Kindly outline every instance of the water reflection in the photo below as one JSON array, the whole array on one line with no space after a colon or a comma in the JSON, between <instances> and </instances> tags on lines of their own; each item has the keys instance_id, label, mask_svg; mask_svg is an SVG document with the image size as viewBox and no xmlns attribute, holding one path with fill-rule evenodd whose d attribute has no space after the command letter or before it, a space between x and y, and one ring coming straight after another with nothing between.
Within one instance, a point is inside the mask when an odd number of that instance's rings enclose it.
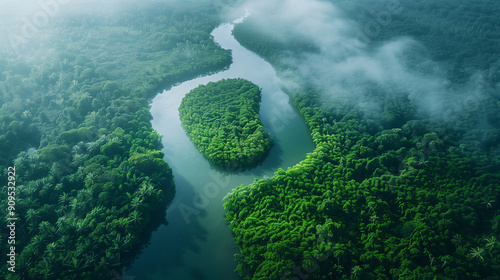
<instances>
[{"instance_id":1,"label":"water reflection","mask_svg":"<svg viewBox=\"0 0 500 280\"><path fill-rule=\"evenodd\" d=\"M166 160L174 172L176 187L176 195L167 212L168 227L162 226L153 234L150 244L127 273L141 279L177 279L181 280L200 279L234 280L240 279L234 271L236 267L233 255L239 251L232 238L232 233L226 223L222 199L232 188L252 183L254 179L270 176L279 168L286 169L304 159L306 154L314 149L310 134L300 116L293 110L288 101L288 96L281 91L279 81L271 65L255 54L242 47L231 35L233 24L223 24L211 32L215 39L223 48L232 50L233 63L227 71L185 82L157 96L152 103L153 126L163 138L164 149ZM240 173L228 172L212 165L197 151L182 128L179 117L178 108L185 94L198 85L223 79L243 77L262 88L261 118L265 129L270 133L275 143L264 162L254 168Z\"/></svg>"}]
</instances>

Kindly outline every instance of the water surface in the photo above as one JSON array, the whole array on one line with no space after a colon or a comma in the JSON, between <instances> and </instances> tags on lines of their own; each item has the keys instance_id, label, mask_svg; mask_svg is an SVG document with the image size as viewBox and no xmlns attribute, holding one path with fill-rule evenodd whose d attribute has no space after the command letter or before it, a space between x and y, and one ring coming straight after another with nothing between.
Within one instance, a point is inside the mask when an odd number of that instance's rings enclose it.
<instances>
[{"instance_id":1,"label":"water surface","mask_svg":"<svg viewBox=\"0 0 500 280\"><path fill-rule=\"evenodd\" d=\"M222 198L235 187L252 183L255 178L271 177L278 168L287 169L304 159L307 153L313 151L314 147L310 134L301 117L290 106L288 96L281 91L278 78L272 66L254 53L242 47L231 34L233 24L223 24L215 29L212 33L214 40L224 48L232 50L233 63L227 71L185 82L158 95L152 102L153 127L162 137L166 160L172 169L175 177L176 195L167 212L168 226L162 226L153 233L150 244L128 272L129 279L154 280L166 279L181 280L231 280L242 279L234 272L236 265L233 255L239 251L233 240L232 232L227 226ZM260 114L265 130L270 133L275 144L262 164L246 172L231 173L213 166L196 150L181 126L178 109L185 94L199 85L229 78L245 78L262 88L262 98Z\"/></svg>"}]
</instances>

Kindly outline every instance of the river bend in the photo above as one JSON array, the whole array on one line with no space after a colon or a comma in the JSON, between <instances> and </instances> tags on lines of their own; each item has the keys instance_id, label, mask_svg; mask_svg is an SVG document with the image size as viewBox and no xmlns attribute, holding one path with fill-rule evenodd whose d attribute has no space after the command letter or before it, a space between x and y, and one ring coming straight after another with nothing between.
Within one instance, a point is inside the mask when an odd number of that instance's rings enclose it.
<instances>
[{"instance_id":1,"label":"river bend","mask_svg":"<svg viewBox=\"0 0 500 280\"><path fill-rule=\"evenodd\" d=\"M214 39L223 48L232 50L233 62L228 70L211 75L187 81L156 96L152 103L153 127L162 137L166 160L172 169L175 177L176 195L167 212L168 226L162 226L153 233L149 246L145 248L130 270L124 275L124 279L158 280L172 279L177 280L234 280L241 279L234 271L236 264L233 255L239 251L232 238L232 232L227 226L222 199L232 188L252 183L255 178L271 177L278 168L286 169L296 164L305 158L306 154L313 151L315 147L308 130L302 119L290 105L288 96L281 91L278 78L271 65L254 53L241 46L232 35L233 24L222 24L212 32ZM250 170L235 174L228 174L212 166L195 148L181 126L178 109L185 94L199 85L229 78L245 78L262 88L262 99L260 113L265 130L269 132L275 143L262 164Z\"/></svg>"}]
</instances>

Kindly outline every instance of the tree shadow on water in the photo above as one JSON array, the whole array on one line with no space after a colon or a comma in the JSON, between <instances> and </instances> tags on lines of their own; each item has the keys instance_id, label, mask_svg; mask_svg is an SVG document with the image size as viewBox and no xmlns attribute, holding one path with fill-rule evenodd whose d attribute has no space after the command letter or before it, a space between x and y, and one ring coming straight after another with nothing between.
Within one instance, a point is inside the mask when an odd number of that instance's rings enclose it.
<instances>
[{"instance_id":1,"label":"tree shadow on water","mask_svg":"<svg viewBox=\"0 0 500 280\"><path fill-rule=\"evenodd\" d=\"M205 280L205 277L202 272L199 268L194 267L194 268L191 269L189 273L192 279L197 280Z\"/></svg>"},{"instance_id":2,"label":"tree shadow on water","mask_svg":"<svg viewBox=\"0 0 500 280\"><path fill-rule=\"evenodd\" d=\"M260 162L249 166L241 167L236 164L236 163L227 167L222 167L214 163L207 159L212 169L224 175L234 175L242 173L254 174L257 177L261 177L268 170L277 170L281 166L282 162L283 149L280 145L280 141L276 139L273 139L273 144L270 149L265 155Z\"/></svg>"},{"instance_id":3,"label":"tree shadow on water","mask_svg":"<svg viewBox=\"0 0 500 280\"><path fill-rule=\"evenodd\" d=\"M155 275L154 280L159 278L164 279L173 273L177 274L176 270L189 270L186 267L188 260L184 259L187 252L199 253L201 249L197 243L207 241L207 230L200 224L199 219L207 215L206 210L197 208L193 204L193 199L196 194L195 188L182 176L175 174L176 195L173 201L167 210L167 226L162 225L152 235L150 241L147 246L143 249L143 253L137 258L128 274L133 275L141 279L150 279L149 276Z\"/></svg>"}]
</instances>

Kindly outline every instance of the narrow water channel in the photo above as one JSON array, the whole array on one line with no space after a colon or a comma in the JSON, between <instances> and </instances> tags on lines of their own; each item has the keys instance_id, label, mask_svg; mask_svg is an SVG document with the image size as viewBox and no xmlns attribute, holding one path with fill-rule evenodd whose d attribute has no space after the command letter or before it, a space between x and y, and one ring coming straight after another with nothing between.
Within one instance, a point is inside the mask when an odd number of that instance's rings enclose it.
<instances>
[{"instance_id":1,"label":"narrow water channel","mask_svg":"<svg viewBox=\"0 0 500 280\"><path fill-rule=\"evenodd\" d=\"M233 63L227 71L188 81L160 94L153 100L151 111L153 117L152 126L162 137L166 160L172 169L175 177L176 196L167 211L168 226L162 226L153 233L150 243L123 278L126 279L157 280L231 280L242 279L233 271L236 267L234 256L238 249L233 240L231 230L227 227L223 205L223 197L235 187L252 183L255 178L271 177L278 168L287 169L304 159L307 153L312 152L315 147L308 130L302 119L290 106L288 96L281 91L276 73L269 63L240 45L231 34L234 24L223 24L212 31L213 39L225 49L232 49ZM223 172L211 165L195 148L183 130L179 117L178 108L184 95L199 85L218 80L238 77L249 80L262 88L262 99L260 113L264 127L271 135L275 143L265 161L260 165L250 170L239 173L231 173Z\"/></svg>"}]
</instances>

